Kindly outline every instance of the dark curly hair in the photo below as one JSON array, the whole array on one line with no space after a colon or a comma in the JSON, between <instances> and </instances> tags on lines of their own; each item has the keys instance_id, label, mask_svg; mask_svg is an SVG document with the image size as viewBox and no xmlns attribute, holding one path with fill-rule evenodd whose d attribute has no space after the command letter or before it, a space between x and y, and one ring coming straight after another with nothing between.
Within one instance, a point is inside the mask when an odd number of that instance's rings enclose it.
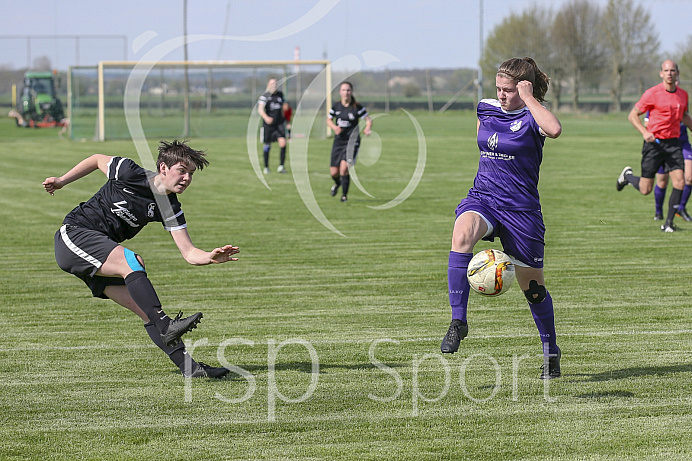
<instances>
[{"instance_id":1,"label":"dark curly hair","mask_svg":"<svg viewBox=\"0 0 692 461\"><path fill-rule=\"evenodd\" d=\"M162 140L158 147L157 172L160 171L160 166L162 162L169 168L178 163L201 170L210 163L205 157L207 152L193 149L187 145L187 141L182 141L174 140L170 142Z\"/></svg>"},{"instance_id":2,"label":"dark curly hair","mask_svg":"<svg viewBox=\"0 0 692 461\"><path fill-rule=\"evenodd\" d=\"M497 72L498 76L504 77L512 79L516 83L525 80L531 82L533 86L533 95L538 102L543 102L548 89L549 79L547 75L539 69L535 61L528 56L523 58L513 58L506 61L501 64Z\"/></svg>"}]
</instances>

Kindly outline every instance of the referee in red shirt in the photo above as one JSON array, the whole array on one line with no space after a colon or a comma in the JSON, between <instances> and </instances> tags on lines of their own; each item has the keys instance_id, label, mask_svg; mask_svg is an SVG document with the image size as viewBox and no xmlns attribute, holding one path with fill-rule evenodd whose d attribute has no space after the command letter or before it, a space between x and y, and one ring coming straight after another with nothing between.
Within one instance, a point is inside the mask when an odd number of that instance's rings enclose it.
<instances>
[{"instance_id":1,"label":"referee in red shirt","mask_svg":"<svg viewBox=\"0 0 692 461\"><path fill-rule=\"evenodd\" d=\"M669 206L666 222L660 227L663 232L675 232L673 220L681 199L684 182L684 159L679 138L681 121L692 130L692 119L688 112L688 93L677 86L678 72L677 64L671 60L667 60L662 63L660 73L662 83L647 90L629 113L628 120L643 136L641 168L641 177L635 176L631 167L625 167L618 178L616 187L619 192L629 183L644 195L648 195L653 188L656 171L661 165L669 173L673 188L669 201ZM648 111L649 113L648 125L644 125L640 117Z\"/></svg>"}]
</instances>

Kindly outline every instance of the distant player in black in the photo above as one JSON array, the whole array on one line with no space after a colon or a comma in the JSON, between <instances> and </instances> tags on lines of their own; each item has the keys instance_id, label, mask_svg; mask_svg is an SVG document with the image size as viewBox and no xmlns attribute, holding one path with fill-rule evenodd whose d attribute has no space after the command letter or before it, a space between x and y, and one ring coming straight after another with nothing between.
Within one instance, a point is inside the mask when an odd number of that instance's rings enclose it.
<instances>
[{"instance_id":1,"label":"distant player in black","mask_svg":"<svg viewBox=\"0 0 692 461\"><path fill-rule=\"evenodd\" d=\"M55 256L60 268L82 279L91 290L94 297L110 299L136 313L145 323L145 329L154 343L165 352L187 377L222 377L229 373L228 369L195 362L187 353L180 337L195 327L202 317L202 312L182 319L182 312L172 321L165 313L144 268L143 258L119 244L133 237L149 222L160 222L171 235L185 260L194 266L236 261L237 247L226 245L207 252L194 246L186 229L187 225L177 194L184 192L191 183L194 172L208 165L204 152L192 149L184 142L174 141L170 143L161 141L156 173L144 169L128 158L95 154L82 161L61 177L49 177L43 183L45 190L52 195L59 189L97 170L101 170L109 179L95 195L72 210L64 219L62 226L55 236Z\"/></svg>"},{"instance_id":2,"label":"distant player in black","mask_svg":"<svg viewBox=\"0 0 692 461\"><path fill-rule=\"evenodd\" d=\"M264 173L269 175L269 154L272 142L278 141L280 149L280 163L277 170L280 173L287 173L284 166L286 155L286 141L284 111L288 110L288 105L284 98L283 93L277 90L277 79L271 78L268 82L266 90L260 97L258 103L258 112L263 120L263 131Z\"/></svg>"},{"instance_id":3,"label":"distant player in black","mask_svg":"<svg viewBox=\"0 0 692 461\"><path fill-rule=\"evenodd\" d=\"M358 103L353 95L353 85L349 82L343 82L340 86L340 101L335 103L328 114L327 123L334 133L334 140L331 154L330 173L335 184L331 188L331 195L336 196L339 186L343 187L341 201L346 203L350 183L349 166L354 165L360 144L359 119L363 119L366 123L363 133L368 137L371 133L372 121L366 109Z\"/></svg>"}]
</instances>

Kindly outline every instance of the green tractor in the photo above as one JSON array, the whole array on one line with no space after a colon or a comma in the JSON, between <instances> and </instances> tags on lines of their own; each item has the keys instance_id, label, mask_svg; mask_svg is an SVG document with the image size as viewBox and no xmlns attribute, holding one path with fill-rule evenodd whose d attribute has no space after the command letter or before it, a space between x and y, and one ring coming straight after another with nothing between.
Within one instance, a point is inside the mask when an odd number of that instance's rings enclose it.
<instances>
[{"instance_id":1,"label":"green tractor","mask_svg":"<svg viewBox=\"0 0 692 461\"><path fill-rule=\"evenodd\" d=\"M66 122L62 104L56 93L56 85L54 72L26 72L24 78L24 84L17 102L17 111L11 111L9 115L15 118L18 126L31 127L49 127L64 126Z\"/></svg>"}]
</instances>

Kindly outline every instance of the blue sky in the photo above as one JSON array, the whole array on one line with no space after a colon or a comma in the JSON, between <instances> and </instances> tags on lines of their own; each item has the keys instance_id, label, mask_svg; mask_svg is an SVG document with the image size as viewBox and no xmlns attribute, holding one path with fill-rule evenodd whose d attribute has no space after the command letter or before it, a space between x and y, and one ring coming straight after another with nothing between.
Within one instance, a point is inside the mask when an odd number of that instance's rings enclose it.
<instances>
[{"instance_id":1,"label":"blue sky","mask_svg":"<svg viewBox=\"0 0 692 461\"><path fill-rule=\"evenodd\" d=\"M485 37L507 14L520 12L537 4L536 0L197 0L188 0L188 35L193 36L207 35L189 46L189 58L193 60L293 60L295 47L300 47L301 59L329 59L333 61L348 55L360 56L367 51L384 52L399 61L389 67L406 69L431 67L442 68L475 67L479 59L480 23L480 5L483 4L483 31ZM98 2L91 0L39 0L28 2L3 0L2 37L17 35L83 35L78 44L74 39L50 40L33 38L30 42L30 54L26 39L0 39L0 65L22 68L39 56L48 56L54 68L64 69L71 65L94 65L101 60L138 60L157 47L172 50L163 57L167 60L183 59L182 47L170 44L183 33L183 0L121 0L117 2ZM692 0L638 0L650 12L664 52L674 51L692 32ZM126 39L92 39L86 35L115 35ZM556 9L568 0L554 0L550 3ZM232 36L232 39L220 40L214 36ZM591 0L604 6L608 0Z\"/></svg>"}]
</instances>

